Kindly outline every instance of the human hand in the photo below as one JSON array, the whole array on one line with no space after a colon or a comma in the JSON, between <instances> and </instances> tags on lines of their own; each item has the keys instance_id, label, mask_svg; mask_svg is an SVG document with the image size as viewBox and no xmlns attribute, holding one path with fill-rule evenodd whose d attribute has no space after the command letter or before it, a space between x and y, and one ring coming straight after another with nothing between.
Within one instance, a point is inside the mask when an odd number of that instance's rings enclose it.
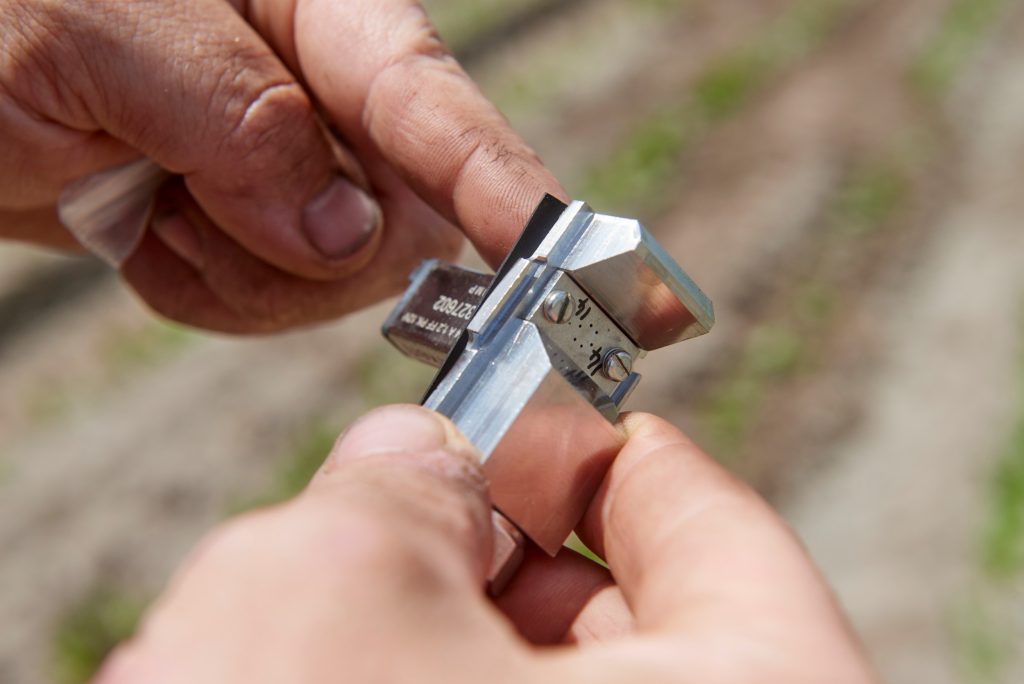
<instances>
[{"instance_id":1,"label":"human hand","mask_svg":"<svg viewBox=\"0 0 1024 684\"><path fill-rule=\"evenodd\" d=\"M65 246L74 242L58 221L54 207L63 188L78 178L146 156L180 177L162 188L142 243L121 267L122 276L153 308L171 318L203 327L234 332L268 331L338 316L399 291L416 262L430 256L453 257L462 243L457 223L492 264L501 260L544 192L561 194L559 186L445 50L419 4L411 0L135 0L0 0L0 150L5 163L0 170L0 235ZM334 134L326 134L317 111Z\"/></svg>"},{"instance_id":2,"label":"human hand","mask_svg":"<svg viewBox=\"0 0 1024 684\"><path fill-rule=\"evenodd\" d=\"M306 491L292 502L226 523L199 546L144 622L138 636L116 652L99 675L99 684L186 682L425 682L633 683L637 682L865 684L876 681L829 592L796 539L766 504L669 425L651 416L635 414L624 419L628 440L582 524L581 537L608 560L612 573L567 550L554 559L532 553L506 592L492 604L481 591L490 556L491 526L485 483L474 462L479 457L447 421L419 407L398 406L374 411L348 429Z\"/></svg>"}]
</instances>

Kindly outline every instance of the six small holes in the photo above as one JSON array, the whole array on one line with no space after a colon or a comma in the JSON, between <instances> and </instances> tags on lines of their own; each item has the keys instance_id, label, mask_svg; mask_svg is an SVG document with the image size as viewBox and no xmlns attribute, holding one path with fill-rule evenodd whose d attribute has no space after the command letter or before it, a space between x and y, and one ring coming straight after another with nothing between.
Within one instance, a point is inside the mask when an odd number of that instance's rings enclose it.
<instances>
[{"instance_id":1,"label":"six small holes","mask_svg":"<svg viewBox=\"0 0 1024 684\"><path fill-rule=\"evenodd\" d=\"M579 336L573 338L573 342L578 343L580 350L585 350L589 344L590 349L594 349L594 342L589 343L585 340L581 342ZM595 336L600 336L600 330L595 328L593 323L588 323L587 326L592 331ZM581 331L585 331L584 324L583 322L578 322L577 326ZM610 330L605 330L606 334L610 334Z\"/></svg>"}]
</instances>

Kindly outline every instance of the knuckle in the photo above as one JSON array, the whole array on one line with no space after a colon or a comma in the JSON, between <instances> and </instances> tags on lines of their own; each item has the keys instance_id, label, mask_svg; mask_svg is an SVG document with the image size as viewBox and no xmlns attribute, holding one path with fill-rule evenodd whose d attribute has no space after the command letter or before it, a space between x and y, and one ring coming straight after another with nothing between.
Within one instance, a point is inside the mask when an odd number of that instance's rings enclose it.
<instances>
[{"instance_id":1,"label":"knuckle","mask_svg":"<svg viewBox=\"0 0 1024 684\"><path fill-rule=\"evenodd\" d=\"M433 549L426 547L424 541L394 519L392 511L361 505L357 494L352 500L329 503L331 510L328 515L320 515L313 519L303 516L302 522L294 526L295 543L301 552L296 554L320 564L326 573L335 574L340 569L348 576L354 578L392 578L405 582L412 578L425 582L438 582L438 570L432 556Z\"/></svg>"},{"instance_id":2,"label":"knuckle","mask_svg":"<svg viewBox=\"0 0 1024 684\"><path fill-rule=\"evenodd\" d=\"M487 503L487 484L480 470L469 465L465 459L443 452L415 454L419 463L413 464L406 461L352 464L363 471L354 470L347 476L356 479L373 493L373 501L366 503L380 509L378 519L386 522L390 535L406 539L429 540L436 545L449 545L475 539L482 529L489 529L489 507Z\"/></svg>"},{"instance_id":3,"label":"knuckle","mask_svg":"<svg viewBox=\"0 0 1024 684\"><path fill-rule=\"evenodd\" d=\"M408 588L415 587L427 593L436 593L451 584L451 577L445 564L442 550L425 539L413 538L400 538L393 534L368 539L364 537L362 546L352 546L344 565L354 577L379 578L386 582L391 581Z\"/></svg>"},{"instance_id":4,"label":"knuckle","mask_svg":"<svg viewBox=\"0 0 1024 684\"><path fill-rule=\"evenodd\" d=\"M423 478L416 487L410 487L415 498L408 497L404 498L409 508L407 514L410 520L420 520L427 526L444 536L464 537L474 529L480 510L485 486L482 482L482 475L478 484L474 476L466 476L468 483L474 488L478 488L481 494L480 498L472 498L450 486L439 486L438 477Z\"/></svg>"},{"instance_id":5,"label":"knuckle","mask_svg":"<svg viewBox=\"0 0 1024 684\"><path fill-rule=\"evenodd\" d=\"M385 65L376 72L368 88L361 115L362 127L375 137L391 136L402 142L415 142L425 136L432 137L444 132L450 122L436 110L429 91L439 88L451 89L450 79L465 79L465 75L454 60L422 50L411 48Z\"/></svg>"},{"instance_id":6,"label":"knuckle","mask_svg":"<svg viewBox=\"0 0 1024 684\"><path fill-rule=\"evenodd\" d=\"M414 569L418 574L435 572L436 550L468 545L473 548L480 543L481 530L489 530L489 509L486 504L486 484L477 472L440 476L429 471L434 465L410 467L382 457L347 464L342 468L329 473L318 495L328 497L335 512L330 517L338 527L331 534L338 538L350 538L359 541L350 547L346 562L362 568L397 568ZM447 469L470 469L461 462L441 466ZM465 478L467 485L451 486L451 477ZM479 495L466 495L466 488L474 489ZM423 458L429 460L431 456L424 453Z\"/></svg>"},{"instance_id":7,"label":"knuckle","mask_svg":"<svg viewBox=\"0 0 1024 684\"><path fill-rule=\"evenodd\" d=\"M459 190L466 186L467 180L478 180L472 177L481 170L496 166L507 167L520 162L525 150L518 144L514 146L503 126L488 122L488 124L471 127L462 132L462 142L465 151L459 162L452 167L445 189L450 196L457 197L463 193ZM520 174L525 176L525 170L520 169Z\"/></svg>"},{"instance_id":8,"label":"knuckle","mask_svg":"<svg viewBox=\"0 0 1024 684\"><path fill-rule=\"evenodd\" d=\"M467 179L478 181L480 170L502 167L513 173L525 175L539 164L535 154L510 130L502 114L484 99L459 65L452 59L422 51L411 50L380 71L374 79L365 101L362 116L363 127L380 147L390 150L395 164L415 176L423 176L423 159L434 160L427 183L444 197L456 198ZM441 101L467 102L473 105L459 108L443 107Z\"/></svg>"},{"instance_id":9,"label":"knuckle","mask_svg":"<svg viewBox=\"0 0 1024 684\"><path fill-rule=\"evenodd\" d=\"M416 118L403 115L415 105L424 88L434 86L427 81L437 74L465 78L465 74L441 38L421 5L413 2L407 9L404 20L394 30L394 43L389 56L373 72L367 85L360 120L366 131L396 129L399 135L415 133L418 126ZM397 116L398 123L406 126L394 125Z\"/></svg>"},{"instance_id":10,"label":"knuckle","mask_svg":"<svg viewBox=\"0 0 1024 684\"><path fill-rule=\"evenodd\" d=\"M394 528L383 521L368 515L355 515L349 524L333 525L327 531L331 540L340 540L344 541L343 564L352 570L358 571L362 574L374 575L384 572L392 572L396 568L404 568L418 571L423 569L421 560L412 551L410 546Z\"/></svg>"},{"instance_id":11,"label":"knuckle","mask_svg":"<svg viewBox=\"0 0 1024 684\"><path fill-rule=\"evenodd\" d=\"M262 86L237 99L238 104L233 107L238 112L227 120L229 127L223 137L222 148L233 161L244 163L246 167L260 173L276 167L283 150L291 151L289 158L301 159L311 156L318 159L324 153L316 154L310 148L314 137L308 134L315 129L312 105L308 97L299 84L293 81L287 81Z\"/></svg>"}]
</instances>

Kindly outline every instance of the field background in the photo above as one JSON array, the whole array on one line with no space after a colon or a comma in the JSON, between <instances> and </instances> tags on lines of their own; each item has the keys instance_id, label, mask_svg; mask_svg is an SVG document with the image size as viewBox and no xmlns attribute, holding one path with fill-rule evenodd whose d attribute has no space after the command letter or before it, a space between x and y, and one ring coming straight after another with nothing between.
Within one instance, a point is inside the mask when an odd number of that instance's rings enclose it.
<instances>
[{"instance_id":1,"label":"field background","mask_svg":"<svg viewBox=\"0 0 1024 684\"><path fill-rule=\"evenodd\" d=\"M447 39L483 87L574 194L604 212L639 216L715 300L719 322L712 335L648 357L641 370L647 376L631 405L668 416L766 495L792 522L831 581L886 681L896 684L1024 682L1024 59L1024 2L1003 0L435 0L426 3ZM383 345L377 331L387 304L317 330L256 341L217 338L156 321L97 262L0 244L0 649L0 681L22 684L84 682L111 642L123 635L202 532L230 513L287 496L301 486L340 430L358 413L385 402L416 400L431 375Z\"/></svg>"}]
</instances>

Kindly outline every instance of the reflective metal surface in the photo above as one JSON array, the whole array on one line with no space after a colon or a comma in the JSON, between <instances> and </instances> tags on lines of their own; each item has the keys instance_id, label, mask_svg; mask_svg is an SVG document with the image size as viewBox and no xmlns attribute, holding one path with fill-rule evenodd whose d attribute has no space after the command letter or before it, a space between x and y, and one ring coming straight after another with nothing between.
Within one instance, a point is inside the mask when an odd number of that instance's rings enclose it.
<instances>
[{"instance_id":1,"label":"reflective metal surface","mask_svg":"<svg viewBox=\"0 0 1024 684\"><path fill-rule=\"evenodd\" d=\"M533 245L506 263L447 361L424 404L449 417L484 456L483 468L490 481L493 506L548 554L555 554L582 516L624 440L614 425L622 406L641 378L631 369L648 351L707 332L714 321L711 303L638 222L595 214L583 203L575 203L553 217L540 236L533 221L521 243ZM408 315L408 295L388 320Z\"/></svg>"},{"instance_id":2,"label":"reflective metal surface","mask_svg":"<svg viewBox=\"0 0 1024 684\"><path fill-rule=\"evenodd\" d=\"M493 595L499 595L504 589L515 574L524 559L525 553L525 540L520 530L499 512L492 511L492 524L494 532L494 540L491 564L488 575L488 590Z\"/></svg>"},{"instance_id":3,"label":"reflective metal surface","mask_svg":"<svg viewBox=\"0 0 1024 684\"><path fill-rule=\"evenodd\" d=\"M563 215L533 257L556 264L567 273L611 315L641 348L653 350L709 332L715 320L711 302L638 221L596 214L583 202L574 202Z\"/></svg>"},{"instance_id":4,"label":"reflective metal surface","mask_svg":"<svg viewBox=\"0 0 1024 684\"><path fill-rule=\"evenodd\" d=\"M410 284L402 298L383 324L382 330L385 337L405 355L434 367L440 367L476 312L493 280L492 276L435 260L427 260L410 276Z\"/></svg>"}]
</instances>

